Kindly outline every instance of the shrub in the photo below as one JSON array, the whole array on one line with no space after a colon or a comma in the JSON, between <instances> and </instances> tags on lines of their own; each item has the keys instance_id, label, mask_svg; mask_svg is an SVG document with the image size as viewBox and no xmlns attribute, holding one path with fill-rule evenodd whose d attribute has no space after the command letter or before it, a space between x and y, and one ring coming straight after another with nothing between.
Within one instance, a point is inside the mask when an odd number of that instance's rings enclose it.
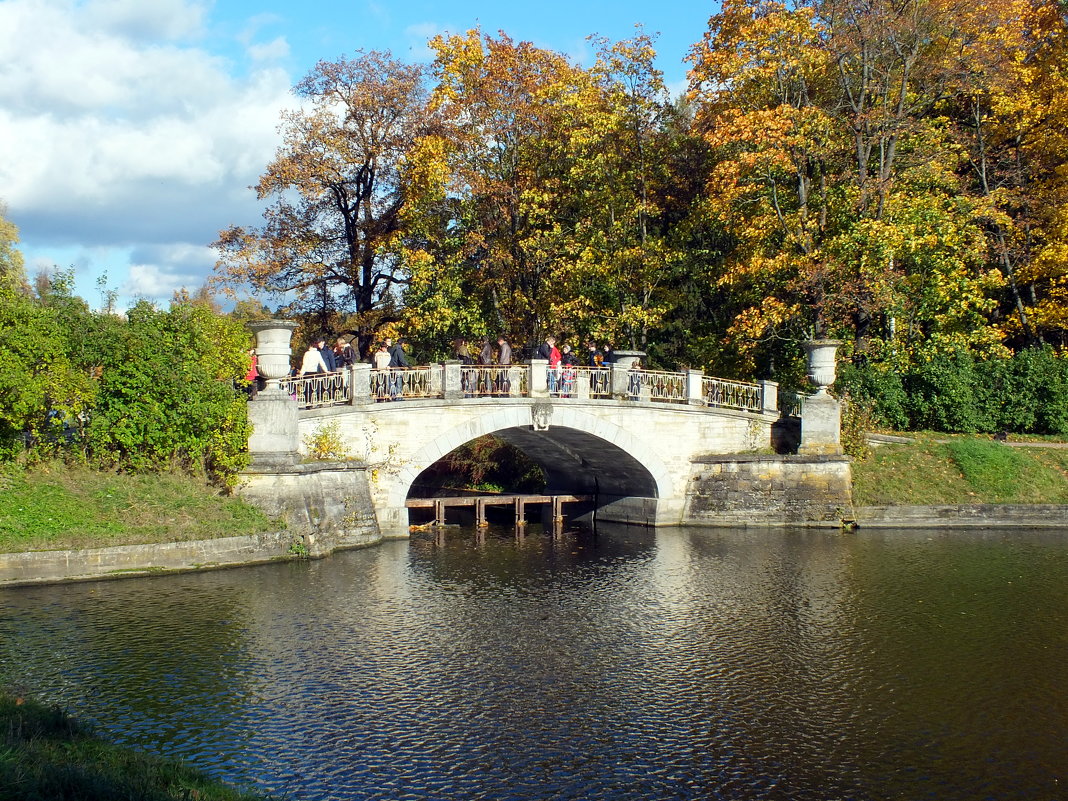
<instances>
[{"instance_id":1,"label":"shrub","mask_svg":"<svg viewBox=\"0 0 1068 801\"><path fill-rule=\"evenodd\" d=\"M318 425L313 433L305 437L303 441L313 459L321 461L341 461L349 458L337 421Z\"/></svg>"},{"instance_id":2,"label":"shrub","mask_svg":"<svg viewBox=\"0 0 1068 801\"><path fill-rule=\"evenodd\" d=\"M855 365L846 363L841 367L833 389L839 397L849 397L852 403L865 410L869 425L901 430L909 428L909 417L906 411L907 397L900 376L880 365L871 364Z\"/></svg>"},{"instance_id":3,"label":"shrub","mask_svg":"<svg viewBox=\"0 0 1068 801\"><path fill-rule=\"evenodd\" d=\"M940 354L903 376L903 384L908 397L906 407L912 428L961 433L972 433L991 430L993 426L989 413L980 406L976 392L977 381L974 358L967 352L959 351L952 354Z\"/></svg>"},{"instance_id":4,"label":"shrub","mask_svg":"<svg viewBox=\"0 0 1068 801\"><path fill-rule=\"evenodd\" d=\"M161 470L176 464L191 470L203 470L218 483L231 486L238 471L247 464L248 423L244 396L235 390L234 380L243 374L246 334L238 323L216 315L207 306L179 304L164 312L143 301L128 312L128 320L107 350L98 356L102 360L97 399L86 434L87 448L96 461L130 471Z\"/></svg>"}]
</instances>

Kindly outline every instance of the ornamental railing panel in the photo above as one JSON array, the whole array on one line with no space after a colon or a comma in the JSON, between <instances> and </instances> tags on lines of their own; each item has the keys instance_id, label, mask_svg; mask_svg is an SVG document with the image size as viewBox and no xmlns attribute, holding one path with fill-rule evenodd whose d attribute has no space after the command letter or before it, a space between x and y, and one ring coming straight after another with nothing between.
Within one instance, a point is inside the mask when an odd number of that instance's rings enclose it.
<instances>
[{"instance_id":1,"label":"ornamental railing panel","mask_svg":"<svg viewBox=\"0 0 1068 801\"><path fill-rule=\"evenodd\" d=\"M573 368L576 372L577 382L581 383L584 377L588 378L590 398L607 399L612 397L611 374L611 368L586 366L578 366Z\"/></svg>"},{"instance_id":2,"label":"ornamental railing panel","mask_svg":"<svg viewBox=\"0 0 1068 801\"><path fill-rule=\"evenodd\" d=\"M705 376L702 379L702 396L706 406L711 407L738 409L748 411L761 412L763 408L763 391L760 385L743 382L732 381Z\"/></svg>"},{"instance_id":3,"label":"ornamental railing panel","mask_svg":"<svg viewBox=\"0 0 1068 801\"><path fill-rule=\"evenodd\" d=\"M465 397L494 397L525 396L529 394L529 368L517 365L474 365L461 367L461 389Z\"/></svg>"},{"instance_id":4,"label":"ornamental railing panel","mask_svg":"<svg viewBox=\"0 0 1068 801\"><path fill-rule=\"evenodd\" d=\"M803 411L804 401L807 396L804 394L790 391L780 390L778 394L778 408L781 415L789 417L800 417Z\"/></svg>"},{"instance_id":5,"label":"ornamental railing panel","mask_svg":"<svg viewBox=\"0 0 1068 801\"><path fill-rule=\"evenodd\" d=\"M687 373L644 370L631 370L628 375L628 396L634 399L648 400L656 402L687 403Z\"/></svg>"},{"instance_id":6,"label":"ornamental railing panel","mask_svg":"<svg viewBox=\"0 0 1068 801\"><path fill-rule=\"evenodd\" d=\"M577 397L578 373L578 367L573 365L562 365L557 368L546 368L546 386L550 397L569 398Z\"/></svg>"},{"instance_id":7,"label":"ornamental railing panel","mask_svg":"<svg viewBox=\"0 0 1068 801\"><path fill-rule=\"evenodd\" d=\"M350 403L352 392L348 370L340 372L284 378L279 380L279 387L290 394L293 399L297 401L299 408L310 409Z\"/></svg>"},{"instance_id":8,"label":"ornamental railing panel","mask_svg":"<svg viewBox=\"0 0 1068 801\"><path fill-rule=\"evenodd\" d=\"M392 368L372 369L370 375L370 391L372 399L376 401L394 401L400 399L443 398L441 367L437 365L406 368Z\"/></svg>"}]
</instances>

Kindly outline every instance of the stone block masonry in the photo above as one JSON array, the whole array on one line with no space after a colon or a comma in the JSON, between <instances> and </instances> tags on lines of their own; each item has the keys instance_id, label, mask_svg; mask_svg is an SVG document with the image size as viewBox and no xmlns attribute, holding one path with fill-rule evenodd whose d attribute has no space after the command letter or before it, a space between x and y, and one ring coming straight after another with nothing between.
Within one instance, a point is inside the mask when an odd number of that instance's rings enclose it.
<instances>
[{"instance_id":1,"label":"stone block masonry","mask_svg":"<svg viewBox=\"0 0 1068 801\"><path fill-rule=\"evenodd\" d=\"M707 456L694 458L683 518L684 524L738 526L816 525L837 526L852 518L850 460L841 456L784 456L739 454L727 456Z\"/></svg>"}]
</instances>

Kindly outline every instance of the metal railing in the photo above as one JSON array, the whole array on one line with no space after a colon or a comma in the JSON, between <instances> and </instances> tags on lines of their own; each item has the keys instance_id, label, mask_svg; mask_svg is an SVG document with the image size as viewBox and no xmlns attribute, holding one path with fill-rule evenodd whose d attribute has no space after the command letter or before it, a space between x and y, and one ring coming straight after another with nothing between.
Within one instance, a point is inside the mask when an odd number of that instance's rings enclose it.
<instances>
[{"instance_id":1,"label":"metal railing","mask_svg":"<svg viewBox=\"0 0 1068 801\"><path fill-rule=\"evenodd\" d=\"M702 396L706 406L717 408L729 408L760 412L764 409L763 396L763 390L760 385L743 382L732 381L704 376L702 380Z\"/></svg>"},{"instance_id":2,"label":"metal railing","mask_svg":"<svg viewBox=\"0 0 1068 801\"><path fill-rule=\"evenodd\" d=\"M461 389L465 397L492 397L525 396L529 394L529 370L526 366L510 365L477 365L477 366L461 366Z\"/></svg>"},{"instance_id":3,"label":"metal railing","mask_svg":"<svg viewBox=\"0 0 1068 801\"><path fill-rule=\"evenodd\" d=\"M340 372L283 378L279 380L279 387L297 401L301 408L318 408L349 403L352 397L352 390L347 371Z\"/></svg>"},{"instance_id":4,"label":"metal railing","mask_svg":"<svg viewBox=\"0 0 1068 801\"><path fill-rule=\"evenodd\" d=\"M578 366L575 367L577 383L581 384L584 380L588 381L590 397L602 399L611 398L612 394L611 377L611 369L606 367Z\"/></svg>"},{"instance_id":5,"label":"metal railing","mask_svg":"<svg viewBox=\"0 0 1068 801\"><path fill-rule=\"evenodd\" d=\"M634 399L647 399L657 402L688 403L687 384L687 374L661 371L639 370L631 370L628 375L628 396Z\"/></svg>"},{"instance_id":6,"label":"metal railing","mask_svg":"<svg viewBox=\"0 0 1068 801\"><path fill-rule=\"evenodd\" d=\"M441 366L436 365L405 368L390 368L374 369L370 371L370 394L375 401L390 401L402 399L435 398L443 397L442 376Z\"/></svg>"},{"instance_id":7,"label":"metal railing","mask_svg":"<svg viewBox=\"0 0 1068 801\"><path fill-rule=\"evenodd\" d=\"M567 398L577 397L577 390L578 368L574 365L562 365L555 368L546 368L546 386L550 397Z\"/></svg>"},{"instance_id":8,"label":"metal railing","mask_svg":"<svg viewBox=\"0 0 1068 801\"><path fill-rule=\"evenodd\" d=\"M800 417L803 410L805 398L809 396L802 393L780 390L778 394L778 408L781 415L788 417Z\"/></svg>"},{"instance_id":9,"label":"metal railing","mask_svg":"<svg viewBox=\"0 0 1068 801\"><path fill-rule=\"evenodd\" d=\"M623 373L611 367L569 366L546 369L544 392L554 398L612 399L687 404L762 413L766 408L763 385L702 376L695 371L675 372L636 369ZM408 368L391 368L337 372L280 379L279 386L298 402L300 408L309 409L354 403L354 397L382 401L446 397L446 381L457 381L457 373L449 373L448 365L434 364ZM459 386L454 388L463 397L529 397L531 393L530 365L460 365L458 373ZM781 390L778 394L778 410L783 415L799 417L805 396ZM353 388L354 383L368 382L369 386Z\"/></svg>"}]
</instances>

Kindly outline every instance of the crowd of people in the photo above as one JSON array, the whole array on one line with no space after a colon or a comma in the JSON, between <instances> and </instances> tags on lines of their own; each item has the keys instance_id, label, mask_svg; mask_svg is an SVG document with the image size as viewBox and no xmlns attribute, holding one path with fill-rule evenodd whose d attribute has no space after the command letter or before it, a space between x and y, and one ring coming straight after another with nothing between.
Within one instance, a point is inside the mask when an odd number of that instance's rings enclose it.
<instances>
[{"instance_id":1,"label":"crowd of people","mask_svg":"<svg viewBox=\"0 0 1068 801\"><path fill-rule=\"evenodd\" d=\"M601 367L612 363L613 352L608 345L600 346L591 341L587 341L582 361L567 342L558 346L556 338L550 335L539 345L530 350L530 356L548 361L547 383L550 394L573 395L576 373L575 366ZM381 401L398 400L403 396L405 379L402 369L412 367L405 349L408 341L400 337L394 344L392 337L385 337L370 351L368 360L374 369L372 377L372 396ZM291 377L337 374L361 360L359 354L351 342L339 336L333 346L328 346L325 336L311 340L299 363L290 373ZM489 336L470 342L464 337L453 341L453 357L463 365L497 369L513 365L513 348L504 335L496 338L496 347ZM479 395L508 395L511 388L509 373L499 369L465 372L461 382L465 397ZM255 349L249 349L251 365L246 377L250 399L265 383L258 370L258 359Z\"/></svg>"}]
</instances>

